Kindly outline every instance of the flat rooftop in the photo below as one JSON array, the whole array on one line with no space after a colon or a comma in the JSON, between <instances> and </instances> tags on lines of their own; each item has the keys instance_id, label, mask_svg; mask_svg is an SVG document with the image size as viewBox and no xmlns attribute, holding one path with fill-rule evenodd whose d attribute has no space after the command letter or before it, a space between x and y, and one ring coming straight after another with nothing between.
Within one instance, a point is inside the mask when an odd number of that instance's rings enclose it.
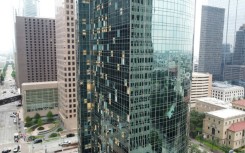
<instances>
[{"instance_id":1,"label":"flat rooftop","mask_svg":"<svg viewBox=\"0 0 245 153\"><path fill-rule=\"evenodd\" d=\"M212 87L215 88L231 89L232 88L242 88L244 87L229 84L226 82L222 82L216 81L212 83Z\"/></svg>"},{"instance_id":2,"label":"flat rooftop","mask_svg":"<svg viewBox=\"0 0 245 153\"><path fill-rule=\"evenodd\" d=\"M193 72L192 75L194 77L208 77L212 74L206 73L205 73Z\"/></svg>"},{"instance_id":3,"label":"flat rooftop","mask_svg":"<svg viewBox=\"0 0 245 153\"><path fill-rule=\"evenodd\" d=\"M220 118L225 119L234 117L242 115L245 116L245 112L243 111L231 108L232 109L225 109L209 112L206 113L209 115L210 115Z\"/></svg>"},{"instance_id":4,"label":"flat rooftop","mask_svg":"<svg viewBox=\"0 0 245 153\"><path fill-rule=\"evenodd\" d=\"M203 98L198 98L197 100L202 102L218 106L225 108L232 108L232 104L227 102L225 102L216 98L210 97L201 97Z\"/></svg>"}]
</instances>

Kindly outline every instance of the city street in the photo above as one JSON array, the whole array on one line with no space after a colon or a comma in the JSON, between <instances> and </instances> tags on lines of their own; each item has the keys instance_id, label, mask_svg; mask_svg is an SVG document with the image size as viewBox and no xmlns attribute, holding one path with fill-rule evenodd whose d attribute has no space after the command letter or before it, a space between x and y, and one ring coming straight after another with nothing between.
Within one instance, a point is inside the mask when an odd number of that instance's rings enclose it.
<instances>
[{"instance_id":1,"label":"city street","mask_svg":"<svg viewBox=\"0 0 245 153\"><path fill-rule=\"evenodd\" d=\"M8 67L6 73L5 79L2 86L1 84L0 87L0 99L3 99L18 95L18 93L17 89L15 85L15 81L12 77L11 75L12 71L12 65L8 65Z\"/></svg>"}]
</instances>

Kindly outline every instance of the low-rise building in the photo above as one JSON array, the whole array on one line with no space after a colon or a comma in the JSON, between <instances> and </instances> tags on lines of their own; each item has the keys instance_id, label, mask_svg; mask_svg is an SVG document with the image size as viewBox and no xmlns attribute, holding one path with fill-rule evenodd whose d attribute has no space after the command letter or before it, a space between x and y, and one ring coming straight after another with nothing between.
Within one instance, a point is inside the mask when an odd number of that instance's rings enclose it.
<instances>
[{"instance_id":1,"label":"low-rise building","mask_svg":"<svg viewBox=\"0 0 245 153\"><path fill-rule=\"evenodd\" d=\"M54 114L58 114L58 88L57 81L52 81L50 82L41 82L27 83L23 83L22 86L22 100L24 113L24 117L28 116L32 117L37 113L38 113L42 116L44 116L50 111Z\"/></svg>"},{"instance_id":2,"label":"low-rise building","mask_svg":"<svg viewBox=\"0 0 245 153\"><path fill-rule=\"evenodd\" d=\"M227 131L227 137L228 135L227 142L228 143L227 146L229 146L231 148L236 149L234 148L239 148L245 145L245 121L241 122L235 123L230 126Z\"/></svg>"},{"instance_id":3,"label":"low-rise building","mask_svg":"<svg viewBox=\"0 0 245 153\"><path fill-rule=\"evenodd\" d=\"M231 108L232 106L231 104L215 98L209 97L206 97L202 98L198 98L196 104L195 110L199 112L208 112L224 109Z\"/></svg>"},{"instance_id":4,"label":"low-rise building","mask_svg":"<svg viewBox=\"0 0 245 153\"><path fill-rule=\"evenodd\" d=\"M242 98L243 100L244 94L244 88L240 86L237 86L229 84L226 82L220 82L216 81L218 82L213 82L212 87L212 97L222 100L226 102L231 102L235 100L241 99Z\"/></svg>"},{"instance_id":5,"label":"low-rise building","mask_svg":"<svg viewBox=\"0 0 245 153\"><path fill-rule=\"evenodd\" d=\"M198 73L194 72L193 74L192 72L192 81L191 85L190 100L190 105L191 109L195 108L196 102L197 102L196 99L204 97L209 97L211 96L212 82L212 75L208 73Z\"/></svg>"},{"instance_id":6,"label":"low-rise building","mask_svg":"<svg viewBox=\"0 0 245 153\"><path fill-rule=\"evenodd\" d=\"M245 125L241 123L245 121L245 112L240 110L234 109L223 109L221 110L214 111L210 112L207 112L203 121L203 134L204 138L212 140L217 142L221 145L225 145L234 149L238 148L244 145L244 142L240 143L244 140L243 138L245 137L238 137L237 132L241 131L241 128L235 128L235 131L233 127L235 127ZM239 143L241 144L237 143L237 142L241 142Z\"/></svg>"},{"instance_id":7,"label":"low-rise building","mask_svg":"<svg viewBox=\"0 0 245 153\"><path fill-rule=\"evenodd\" d=\"M243 99L244 100L239 100L232 102L232 107L235 109L237 109L245 111L245 100Z\"/></svg>"}]
</instances>

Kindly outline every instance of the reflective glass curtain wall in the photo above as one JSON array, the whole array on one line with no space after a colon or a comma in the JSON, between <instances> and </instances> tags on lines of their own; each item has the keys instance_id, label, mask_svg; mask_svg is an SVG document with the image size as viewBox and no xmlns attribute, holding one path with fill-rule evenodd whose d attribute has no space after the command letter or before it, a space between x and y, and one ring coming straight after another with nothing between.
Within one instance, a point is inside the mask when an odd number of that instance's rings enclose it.
<instances>
[{"instance_id":1,"label":"reflective glass curtain wall","mask_svg":"<svg viewBox=\"0 0 245 153\"><path fill-rule=\"evenodd\" d=\"M167 1L161 0L89 0L78 1L78 34L79 44L80 86L78 95L80 95L79 110L79 145L80 152L118 152L122 153L155 152L183 153L187 152L188 141L187 120L187 116L192 68L192 63L194 12L194 0L183 0L179 1L171 0Z\"/></svg>"}]
</instances>

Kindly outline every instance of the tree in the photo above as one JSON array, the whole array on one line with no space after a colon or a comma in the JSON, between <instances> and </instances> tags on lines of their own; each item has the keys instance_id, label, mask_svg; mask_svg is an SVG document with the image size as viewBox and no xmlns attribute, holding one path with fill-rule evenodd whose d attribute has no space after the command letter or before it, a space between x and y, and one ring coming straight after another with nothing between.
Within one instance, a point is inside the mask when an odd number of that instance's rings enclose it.
<instances>
[{"instance_id":1,"label":"tree","mask_svg":"<svg viewBox=\"0 0 245 153\"><path fill-rule=\"evenodd\" d=\"M41 118L39 118L37 124L39 125L37 126L42 126L43 122Z\"/></svg>"},{"instance_id":2,"label":"tree","mask_svg":"<svg viewBox=\"0 0 245 153\"><path fill-rule=\"evenodd\" d=\"M49 111L46 116L48 120L49 121L53 121L53 115L51 111Z\"/></svg>"},{"instance_id":3,"label":"tree","mask_svg":"<svg viewBox=\"0 0 245 153\"><path fill-rule=\"evenodd\" d=\"M198 145L194 144L193 143L190 147L189 153L203 153L198 149Z\"/></svg>"},{"instance_id":4,"label":"tree","mask_svg":"<svg viewBox=\"0 0 245 153\"><path fill-rule=\"evenodd\" d=\"M204 113L200 113L196 111L191 111L190 116L190 137L194 138L199 134L197 133L201 133L202 132L203 124L203 119L205 118L205 114Z\"/></svg>"},{"instance_id":5,"label":"tree","mask_svg":"<svg viewBox=\"0 0 245 153\"><path fill-rule=\"evenodd\" d=\"M29 123L32 121L32 117L31 119L28 115L25 119L26 122Z\"/></svg>"},{"instance_id":6,"label":"tree","mask_svg":"<svg viewBox=\"0 0 245 153\"><path fill-rule=\"evenodd\" d=\"M41 117L39 113L36 113L34 117L36 120L40 119Z\"/></svg>"}]
</instances>

